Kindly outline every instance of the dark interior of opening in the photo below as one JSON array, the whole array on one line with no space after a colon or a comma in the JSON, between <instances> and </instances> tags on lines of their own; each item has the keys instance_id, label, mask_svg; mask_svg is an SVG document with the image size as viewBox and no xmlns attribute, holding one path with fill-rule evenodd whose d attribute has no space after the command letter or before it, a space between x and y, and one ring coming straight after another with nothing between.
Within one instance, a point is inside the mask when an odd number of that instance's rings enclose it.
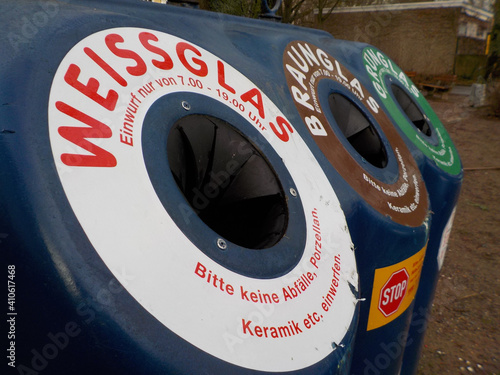
<instances>
[{"instance_id":1,"label":"dark interior of opening","mask_svg":"<svg viewBox=\"0 0 500 375\"><path fill-rule=\"evenodd\" d=\"M170 132L167 143L168 158L171 170L177 184L194 211L198 214L202 221L222 237L238 245L252 249L262 249L271 247L279 241L285 233L288 221L288 212L285 194L276 174L267 160L260 151L230 124L220 119L205 115L190 115L178 120Z\"/></svg>"},{"instance_id":2,"label":"dark interior of opening","mask_svg":"<svg viewBox=\"0 0 500 375\"><path fill-rule=\"evenodd\" d=\"M336 122L343 134L358 153L369 163L379 168L384 168L387 164L388 160L386 150L376 130L369 120L361 111L358 106L346 97L338 93L332 93L329 97L329 106Z\"/></svg>"},{"instance_id":3,"label":"dark interior of opening","mask_svg":"<svg viewBox=\"0 0 500 375\"><path fill-rule=\"evenodd\" d=\"M419 108L410 96L398 85L392 84L391 87L395 98L399 105L406 115L414 125L420 131L427 136L431 136L432 132L429 124L422 113Z\"/></svg>"}]
</instances>

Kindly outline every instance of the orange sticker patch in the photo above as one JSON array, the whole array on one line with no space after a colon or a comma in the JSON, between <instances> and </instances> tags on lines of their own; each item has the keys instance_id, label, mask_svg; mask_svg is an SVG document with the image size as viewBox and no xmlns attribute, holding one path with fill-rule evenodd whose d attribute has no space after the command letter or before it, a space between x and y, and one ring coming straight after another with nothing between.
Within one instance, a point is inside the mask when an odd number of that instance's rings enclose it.
<instances>
[{"instance_id":1,"label":"orange sticker patch","mask_svg":"<svg viewBox=\"0 0 500 375\"><path fill-rule=\"evenodd\" d=\"M368 331L378 328L387 324L395 319L405 312L413 300L417 291L422 267L426 250L424 246L420 251L409 258L399 263L383 268L376 269L375 272L367 329Z\"/></svg>"}]
</instances>

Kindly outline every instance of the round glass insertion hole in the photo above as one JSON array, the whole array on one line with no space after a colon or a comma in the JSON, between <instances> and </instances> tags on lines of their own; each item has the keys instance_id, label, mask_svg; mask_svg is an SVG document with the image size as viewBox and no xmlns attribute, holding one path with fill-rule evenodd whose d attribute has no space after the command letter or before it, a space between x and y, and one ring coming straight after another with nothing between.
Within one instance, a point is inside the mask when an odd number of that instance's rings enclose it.
<instances>
[{"instance_id":1,"label":"round glass insertion hole","mask_svg":"<svg viewBox=\"0 0 500 375\"><path fill-rule=\"evenodd\" d=\"M392 84L391 87L394 97L403 111L417 129L425 135L429 137L433 134L430 126L428 122L423 114L417 105L411 97L399 86L395 84Z\"/></svg>"},{"instance_id":2,"label":"round glass insertion hole","mask_svg":"<svg viewBox=\"0 0 500 375\"><path fill-rule=\"evenodd\" d=\"M177 184L187 201L203 222L222 237L240 246L252 249L265 249L273 246L284 236L288 222L288 210L284 191L273 168L261 152L243 135L227 122L212 116L204 115L189 115L177 121L169 133L167 143L167 153L171 171Z\"/></svg>"},{"instance_id":3,"label":"round glass insertion hole","mask_svg":"<svg viewBox=\"0 0 500 375\"><path fill-rule=\"evenodd\" d=\"M386 150L375 128L355 103L345 96L338 93L332 93L329 97L329 107L340 130L357 152L368 162L378 168L384 168L387 164L388 160Z\"/></svg>"}]
</instances>

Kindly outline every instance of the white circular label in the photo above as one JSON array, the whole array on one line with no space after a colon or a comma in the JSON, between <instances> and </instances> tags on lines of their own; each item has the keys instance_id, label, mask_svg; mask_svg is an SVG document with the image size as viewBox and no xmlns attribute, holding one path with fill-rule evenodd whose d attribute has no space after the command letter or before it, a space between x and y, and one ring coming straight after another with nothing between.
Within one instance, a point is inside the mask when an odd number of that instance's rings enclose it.
<instances>
[{"instance_id":1,"label":"white circular label","mask_svg":"<svg viewBox=\"0 0 500 375\"><path fill-rule=\"evenodd\" d=\"M93 33L73 47L61 62L53 81L49 104L49 131L54 158L63 187L74 212L99 256L132 296L149 312L170 330L197 347L214 356L235 365L262 371L292 371L313 365L329 355L345 337L356 312L356 296L351 287L357 290L358 278L354 254L344 214L329 181L304 141L286 118L264 93L233 67L199 46L169 34L138 28L116 28ZM307 228L307 236L303 256L294 269L286 275L271 279L255 279L230 271L212 260L196 247L176 225L157 197L147 172L143 155L141 136L144 118L152 104L162 96L179 92L192 92L215 99L237 112L262 134L282 159L294 181L303 204Z\"/></svg>"}]
</instances>

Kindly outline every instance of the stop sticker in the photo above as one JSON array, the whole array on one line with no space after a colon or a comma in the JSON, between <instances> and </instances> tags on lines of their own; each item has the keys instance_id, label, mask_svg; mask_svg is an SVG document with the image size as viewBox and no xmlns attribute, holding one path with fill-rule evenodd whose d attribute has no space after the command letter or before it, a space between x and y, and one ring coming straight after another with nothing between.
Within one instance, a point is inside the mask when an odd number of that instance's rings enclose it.
<instances>
[{"instance_id":1,"label":"stop sticker","mask_svg":"<svg viewBox=\"0 0 500 375\"><path fill-rule=\"evenodd\" d=\"M412 256L398 263L381 268L375 269L367 328L368 331L384 326L397 318L407 310L411 304L417 291L422 267L426 250L426 246Z\"/></svg>"},{"instance_id":2,"label":"stop sticker","mask_svg":"<svg viewBox=\"0 0 500 375\"><path fill-rule=\"evenodd\" d=\"M397 311L401 304L406 294L409 277L407 270L404 268L393 273L381 289L378 307L381 312L387 317L393 314Z\"/></svg>"}]
</instances>

